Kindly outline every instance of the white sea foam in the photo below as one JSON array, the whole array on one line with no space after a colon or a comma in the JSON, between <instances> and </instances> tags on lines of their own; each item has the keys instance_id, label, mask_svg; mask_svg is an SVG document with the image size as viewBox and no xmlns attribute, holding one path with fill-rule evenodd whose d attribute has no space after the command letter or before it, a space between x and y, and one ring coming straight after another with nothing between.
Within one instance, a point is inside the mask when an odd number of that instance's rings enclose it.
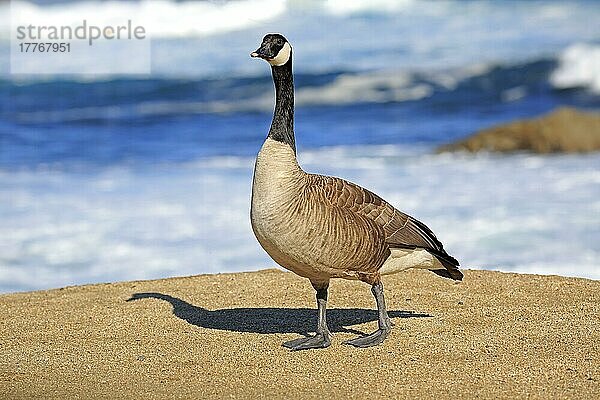
<instances>
[{"instance_id":1,"label":"white sea foam","mask_svg":"<svg viewBox=\"0 0 600 400\"><path fill-rule=\"evenodd\" d=\"M217 157L180 166L165 165L143 170L115 167L93 172L67 172L52 170L0 172L0 211L3 222L0 226L0 291L37 289L92 282L155 278L211 272L251 270L275 266L254 240L249 223L249 204L252 157ZM600 221L600 156L555 156L429 155L426 148L404 148L396 146L357 146L300 152L301 163L307 170L345 177L375 191L401 209L417 217L433 229L450 253L459 259L464 267L509 271L576 276L600 279L600 248L598 240Z\"/></svg>"},{"instance_id":2,"label":"white sea foam","mask_svg":"<svg viewBox=\"0 0 600 400\"><path fill-rule=\"evenodd\" d=\"M274 0L214 1L187 1L181 2L165 0L117 1L84 1L47 5L38 5L26 1L14 0L0 5L0 13L4 14L12 12L21 21L26 21L35 26L46 26L51 21L59 26L69 26L73 27L81 25L83 19L96 26L120 26L129 19L138 25L142 24L151 35L156 38L202 36L247 28L275 17L285 10L285 2ZM8 35L9 24L0 31L3 38Z\"/></svg>"},{"instance_id":3,"label":"white sea foam","mask_svg":"<svg viewBox=\"0 0 600 400\"><path fill-rule=\"evenodd\" d=\"M387 12L398 12L415 5L416 1L414 0L327 0L324 5L324 8L329 12L335 15L350 15L368 12L386 13Z\"/></svg>"},{"instance_id":4,"label":"white sea foam","mask_svg":"<svg viewBox=\"0 0 600 400\"><path fill-rule=\"evenodd\" d=\"M555 87L563 89L566 88L585 87L595 93L600 94L600 45L596 45L581 43L577 43L568 47L560 54L558 67L551 76L550 81Z\"/></svg>"},{"instance_id":5,"label":"white sea foam","mask_svg":"<svg viewBox=\"0 0 600 400\"><path fill-rule=\"evenodd\" d=\"M518 87L511 88L506 90L501 93L501 97L502 101L506 102L510 102L519 100L527 96L527 91L526 87L522 86L516 86Z\"/></svg>"},{"instance_id":6,"label":"white sea foam","mask_svg":"<svg viewBox=\"0 0 600 400\"><path fill-rule=\"evenodd\" d=\"M264 65L248 57L249 52L255 49L264 32L281 31L291 40L295 51L295 67L298 72L339 70L356 71L396 69L426 71L432 69L462 67L484 63L509 63L551 56L572 43L598 41L597 32L592 29L600 14L600 3L579 1L563 4L532 2L507 3L503 2L420 1L366 0L317 2L264 0L204 1L145 0L141 1L79 1L40 6L20 1L16 7L34 23L43 23L49 14L65 24L80 24L82 17L87 16L95 24L120 24L127 18L139 19L152 39L152 74L159 76L191 77L256 75L266 73ZM0 72L7 74L9 23L0 24ZM9 2L0 2L0 17L9 15ZM99 55L99 59L111 59L106 55ZM106 79L97 74L93 79Z\"/></svg>"},{"instance_id":7,"label":"white sea foam","mask_svg":"<svg viewBox=\"0 0 600 400\"><path fill-rule=\"evenodd\" d=\"M296 95L298 105L329 104L348 104L360 102L372 103L393 102L422 99L431 95L433 91L432 86L422 83L415 83L410 75L394 71L384 71L382 72L355 74L343 74L339 76L331 83L326 86L301 88Z\"/></svg>"}]
</instances>

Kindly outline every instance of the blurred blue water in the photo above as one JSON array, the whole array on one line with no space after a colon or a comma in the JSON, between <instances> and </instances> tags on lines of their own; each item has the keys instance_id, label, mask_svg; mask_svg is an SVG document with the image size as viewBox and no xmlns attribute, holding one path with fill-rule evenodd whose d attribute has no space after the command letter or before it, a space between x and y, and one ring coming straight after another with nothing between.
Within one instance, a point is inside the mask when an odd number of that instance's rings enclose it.
<instances>
[{"instance_id":1,"label":"blurred blue water","mask_svg":"<svg viewBox=\"0 0 600 400\"><path fill-rule=\"evenodd\" d=\"M2 100L0 135L0 167L7 168L33 167L43 165L67 166L72 163L106 166L126 162L156 163L161 162L186 162L202 157L221 155L250 155L256 153L270 122L273 90L270 77L209 80L146 79L122 79L105 82L87 82L57 81L23 84L7 81L1 83ZM492 68L476 76L464 79L451 88L443 87L431 79L414 74L410 76L410 86L426 86L430 92L424 98L401 101L366 102L359 98L346 104L318 104L318 97L297 105L298 145L309 148L334 145L417 143L440 144L469 134L478 129L504 121L543 113L563 104L593 109L600 105L600 97L583 90L557 90L548 83L548 77L556 66L555 60L541 60L521 65ZM299 75L295 82L301 97L303 90L324 91L343 75L365 80L364 75L341 72L322 75ZM506 101L503 94L515 87L524 96L516 101ZM393 90L383 85L377 91L382 95Z\"/></svg>"}]
</instances>

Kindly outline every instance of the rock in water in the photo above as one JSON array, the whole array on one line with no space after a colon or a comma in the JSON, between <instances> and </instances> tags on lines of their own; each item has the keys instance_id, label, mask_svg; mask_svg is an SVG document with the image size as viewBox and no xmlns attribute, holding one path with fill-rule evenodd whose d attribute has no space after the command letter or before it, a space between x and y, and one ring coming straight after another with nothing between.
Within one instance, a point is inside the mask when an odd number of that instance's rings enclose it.
<instances>
[{"instance_id":1,"label":"rock in water","mask_svg":"<svg viewBox=\"0 0 600 400\"><path fill-rule=\"evenodd\" d=\"M483 130L471 136L453 143L439 147L437 152L458 151L476 152L480 151L499 152L508 152L525 151L544 154L551 153L580 153L600 151L600 113L582 112L572 108L559 108L548 114L538 118L517 121Z\"/></svg>"}]
</instances>

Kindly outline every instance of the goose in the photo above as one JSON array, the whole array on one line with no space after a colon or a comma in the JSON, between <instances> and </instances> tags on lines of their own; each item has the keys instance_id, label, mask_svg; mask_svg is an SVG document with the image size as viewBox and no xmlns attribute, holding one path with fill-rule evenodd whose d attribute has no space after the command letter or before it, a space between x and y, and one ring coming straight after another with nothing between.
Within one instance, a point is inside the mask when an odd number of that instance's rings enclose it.
<instances>
[{"instance_id":1,"label":"goose","mask_svg":"<svg viewBox=\"0 0 600 400\"><path fill-rule=\"evenodd\" d=\"M413 268L428 269L441 276L455 280L462 280L463 274L458 270L459 262L445 251L442 244L425 224L395 208L376 194L342 178L306 173L297 162L294 128L294 90L292 66L292 46L284 36L275 33L265 35L259 48L250 57L265 59L270 64L275 90L275 106L272 122L266 138L256 158L252 187L250 216L252 229L259 243L276 263L302 277L308 278L316 292L317 308L317 326L315 334L285 342L283 346L292 350L300 350L329 347L332 342L326 319L326 307L330 278L341 278L361 281L370 285L378 311L378 329L370 334L349 340L343 343L361 348L378 345L384 341L391 331L392 324L386 309L381 276Z\"/></svg>"}]
</instances>

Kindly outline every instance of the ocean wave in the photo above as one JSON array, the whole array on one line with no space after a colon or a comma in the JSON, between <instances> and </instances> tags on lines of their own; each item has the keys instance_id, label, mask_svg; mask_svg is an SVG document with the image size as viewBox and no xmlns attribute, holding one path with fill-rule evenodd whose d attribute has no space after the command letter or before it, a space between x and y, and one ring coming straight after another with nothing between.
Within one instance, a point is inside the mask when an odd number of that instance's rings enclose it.
<instances>
[{"instance_id":1,"label":"ocean wave","mask_svg":"<svg viewBox=\"0 0 600 400\"><path fill-rule=\"evenodd\" d=\"M434 90L431 86L425 83L415 83L410 75L393 71L385 71L381 72L357 74L340 74L332 83L319 87L308 87L299 89L296 97L298 105L338 104L398 102L422 99L431 95Z\"/></svg>"},{"instance_id":2,"label":"ocean wave","mask_svg":"<svg viewBox=\"0 0 600 400\"><path fill-rule=\"evenodd\" d=\"M84 18L91 24L99 26L118 26L130 19L138 25L143 25L152 37L161 37L165 38L195 36L203 36L246 28L274 18L285 10L285 2L274 0L214 1L140 0L142 1L82 1L60 4L40 5L26 1L11 1L0 5L0 14L12 14L15 19L37 26L47 26L49 21L58 26L76 26L81 24ZM10 24L0 31L2 37L7 38Z\"/></svg>"},{"instance_id":3,"label":"ocean wave","mask_svg":"<svg viewBox=\"0 0 600 400\"><path fill-rule=\"evenodd\" d=\"M8 117L18 122L29 124L70 122L101 120L120 120L130 118L156 117L174 115L215 114L223 114L253 112L270 112L273 107L273 97L272 88L264 92L253 92L248 98L226 98L204 101L170 100L141 98L133 104L120 106L116 105L65 108L48 110L20 111L13 113ZM323 105L332 106L340 106L354 104L387 103L421 100L432 95L435 90L432 84L414 81L407 76L386 73L370 74L340 74L333 82L324 85L299 87L296 92L296 107L307 107Z\"/></svg>"},{"instance_id":4,"label":"ocean wave","mask_svg":"<svg viewBox=\"0 0 600 400\"><path fill-rule=\"evenodd\" d=\"M35 5L31 2L12 2L14 7L34 23L43 25L54 19L63 24L80 24L83 16L91 15L88 19L96 24L121 24L129 15L145 26L151 41L152 77L191 78L255 76L266 72L264 65L249 59L248 55L256 46L265 32L281 31L293 42L296 72L307 73L344 70L348 72L400 69L411 71L438 68L461 68L475 63L496 64L552 56L571 43L598 41L597 33L589 29L600 16L600 2L576 1L565 4L537 2L472 2L450 1L440 2L420 0L400 1L384 0L319 2L262 0L206 1L144 0L140 1L89 1L53 2ZM10 23L0 25L0 70L3 75L8 75L10 56L8 41ZM96 61L108 72L114 58L98 46ZM9 2L0 2L0 17L10 15ZM87 63L80 63L82 75L92 67ZM87 79L105 80L106 76L94 75ZM37 74L26 79L45 79ZM514 92L506 94L508 99L514 98ZM9 79L25 79L11 75Z\"/></svg>"},{"instance_id":5,"label":"ocean wave","mask_svg":"<svg viewBox=\"0 0 600 400\"><path fill-rule=\"evenodd\" d=\"M558 59L558 67L552 74L549 81L557 88L562 89L584 87L597 94L600 94L600 45L595 44L577 43L566 48L560 55Z\"/></svg>"},{"instance_id":6,"label":"ocean wave","mask_svg":"<svg viewBox=\"0 0 600 400\"><path fill-rule=\"evenodd\" d=\"M410 74L398 73L394 71L381 71L372 73L338 73L332 82L321 85L308 85L298 87L296 91L295 104L299 107L307 107L323 105L333 106L355 104L384 103L411 101L423 99L432 95L435 89L433 84L420 81ZM249 97L245 95L238 99L223 99L210 101L186 102L177 101L173 102L145 102L138 105L135 111L141 115L197 114L212 113L260 112L270 112L273 107L273 91L269 87L267 92L253 92ZM76 113L85 116L86 112ZM113 109L107 109L109 114Z\"/></svg>"},{"instance_id":7,"label":"ocean wave","mask_svg":"<svg viewBox=\"0 0 600 400\"><path fill-rule=\"evenodd\" d=\"M271 79L267 77L196 80L167 79L63 82L49 82L22 84L15 82L5 82L24 98L35 96L38 106L32 109L22 107L4 116L20 123L52 123L97 120L116 120L179 115L271 112L273 105L273 91ZM461 68L425 71L408 71L390 70L355 72L328 72L324 74L296 74L296 104L299 108L319 106L344 106L358 104L398 103L425 100L461 103L468 107L469 98L488 98L505 102L515 102L527 97L530 91L539 91L544 85L548 86L547 78L556 63L551 60L537 60L526 64L506 65L476 64ZM72 96L63 100L60 108L55 107L55 88L63 90L67 87ZM119 94L122 104L115 104L112 99L113 91ZM86 93L95 93L94 97L87 97Z\"/></svg>"}]
</instances>

